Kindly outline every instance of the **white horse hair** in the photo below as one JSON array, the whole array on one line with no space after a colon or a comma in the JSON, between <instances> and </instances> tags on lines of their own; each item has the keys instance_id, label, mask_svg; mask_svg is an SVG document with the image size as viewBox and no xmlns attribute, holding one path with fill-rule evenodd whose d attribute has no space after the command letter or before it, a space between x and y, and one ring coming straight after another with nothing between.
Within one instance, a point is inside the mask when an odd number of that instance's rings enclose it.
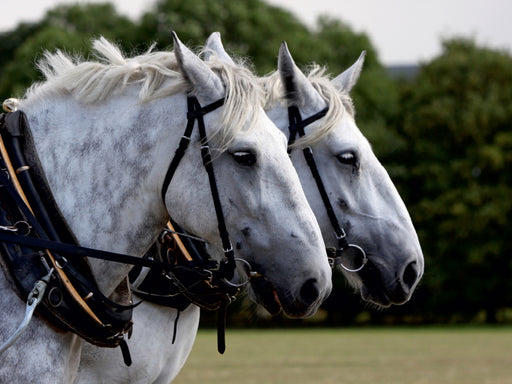
<instances>
[{"instance_id":1,"label":"white horse hair","mask_svg":"<svg viewBox=\"0 0 512 384\"><path fill-rule=\"evenodd\" d=\"M306 128L306 137L295 141L292 161L299 175L306 195L321 226L323 237L327 247L336 247L337 240L316 186L300 149L309 146L312 150L337 217L346 233L348 242L356 244L364 249L368 255L370 261L361 271L354 273L341 269L351 285L367 300L379 306L386 307L392 304L403 304L409 300L423 274L424 264L422 250L408 211L386 171L374 154L370 145L355 123L355 110L349 93L356 84L361 72L365 56L364 51L353 65L332 80L325 74L325 70L314 64L307 78L295 64L286 44L282 43L278 58L278 71L262 79L267 92L267 113L280 130L288 136L288 120L286 110L289 105L297 106L304 120L328 106L327 115ZM288 84L289 90L283 85Z\"/></svg>"},{"instance_id":2,"label":"white horse hair","mask_svg":"<svg viewBox=\"0 0 512 384\"><path fill-rule=\"evenodd\" d=\"M219 258L223 255L208 179L202 165L197 131L193 134L190 147L175 173L162 202L161 191L166 172L186 123L187 96L194 95L202 106L225 97L225 105L203 117L208 137L217 149L213 164L226 224L237 256L254 266L265 278L271 288L271 295L260 292L258 287L251 288L254 300L265 305L278 304L291 316L311 316L331 290L331 271L327 261L319 227L303 192L297 175L288 157L284 138L266 116L261 105L263 93L248 70L231 66L209 67L174 36L175 53L151 53L126 60L115 47L101 39L95 46L104 62L77 62L61 53L47 56L41 67L48 78L46 82L31 88L19 107L27 113L38 155L58 207L81 245L116 252L142 256L154 241L170 216L186 230L207 240L211 254ZM37 316L19 340L0 357L0 382L23 382L74 382L82 343L73 334L57 331ZM3 294L0 298L0 340L5 340L23 316L24 304L14 293L8 278L1 275L0 284ZM90 259L90 264L100 289L108 296L126 278L130 266ZM180 326L190 322L191 334L178 331L186 340L179 340L189 346L197 328L198 308L191 306L180 320ZM79 375L82 382L109 382L109 369L98 365L96 369ZM143 373L132 370L122 379L126 382L155 381ZM255 161L250 164L240 163L240 154L249 154ZM134 335L145 335L135 315ZM244 278L248 272L243 268L237 273Z\"/></svg>"},{"instance_id":3,"label":"white horse hair","mask_svg":"<svg viewBox=\"0 0 512 384\"><path fill-rule=\"evenodd\" d=\"M372 264L369 268L373 271L370 276L377 277L370 295L363 286L369 277L363 269L359 274L345 272L349 280L365 297L381 306L388 306L390 302L388 296L390 290L396 292L390 295L397 305L409 299L423 272L423 258L416 235L404 206L389 179L372 153L369 145L355 125L355 111L349 92L356 83L362 68L364 53L354 65L332 81L325 74L325 70L315 65L306 79L293 64L291 57L285 45L281 48L279 58L281 65L285 60L288 65L268 77L260 79L266 90L268 106L267 112L288 137L288 104L298 105L305 113L312 114L329 104L328 114L308 129L308 134L294 144L293 161L308 197L321 226L326 245L335 247L337 243L316 187L312 182L311 171L305 166L300 148L309 145L314 146L315 155L325 153L325 143L334 140L335 150L331 150L332 154L316 157L319 168L329 176L325 181L329 192L344 196L353 206L335 205L336 212L348 230L349 238L371 251ZM178 374L192 348L193 336L181 344L170 344L174 332L173 327L176 310L144 302L135 313L136 322L143 324L147 333L135 335L129 343L138 356L148 356L146 360L134 361L137 372L144 372L145 376L139 382L156 383L169 383ZM110 352L87 345L81 361L86 363L80 369L86 371L100 366L110 371L109 382L125 382L131 368L125 368ZM377 174L353 177L350 168L338 163L335 156L357 150L365 152L368 169L360 172L370 172L373 166L378 170ZM226 64L237 65L224 50L219 33L213 33L207 41L204 52L208 63L214 66ZM393 197L384 203L392 205L392 209L386 211L374 204L384 204L381 197L366 203L364 213L359 205L365 198L372 199L368 194L380 192L374 188L364 189L373 182L382 187L381 193L391 190L385 197ZM181 334L196 335L198 316L196 322L178 323L178 339ZM286 93L281 80L283 76L290 76L296 81L299 76L300 83L293 94ZM389 242L379 243L388 230L398 230L404 243L397 242L397 238L391 233ZM355 190L347 187L345 179L352 179L357 183L366 184ZM411 270L407 284L401 282L402 278L397 276L405 270ZM373 264L387 266L381 273ZM384 247L379 256L374 250L376 246ZM396 274L394 281L387 281L388 274ZM382 225L376 233L375 224ZM158 335L158 344L152 342ZM352 220L355 226L348 225ZM405 249L399 249L406 243ZM400 287L393 286L399 282Z\"/></svg>"},{"instance_id":4,"label":"white horse hair","mask_svg":"<svg viewBox=\"0 0 512 384\"><path fill-rule=\"evenodd\" d=\"M35 100L43 99L54 93L67 94L71 95L78 101L84 104L97 104L116 94L122 94L129 85L137 84L141 87L138 95L140 103L147 103L184 91L194 94L194 84L190 83L179 70L174 52L151 52L131 58L125 58L118 47L107 41L103 36L93 42L93 47L99 62L82 62L78 59L73 59L60 51L54 53L46 52L43 59L38 63L38 67L48 80L42 84L36 84L29 89L25 98ZM209 66L221 79L229 93L226 98L219 133L222 143L220 150L224 150L243 127L249 128L254 125L258 117L258 107L264 103L264 95L261 89L253 85L254 77L249 70L241 66L227 66L220 62L215 67Z\"/></svg>"}]
</instances>

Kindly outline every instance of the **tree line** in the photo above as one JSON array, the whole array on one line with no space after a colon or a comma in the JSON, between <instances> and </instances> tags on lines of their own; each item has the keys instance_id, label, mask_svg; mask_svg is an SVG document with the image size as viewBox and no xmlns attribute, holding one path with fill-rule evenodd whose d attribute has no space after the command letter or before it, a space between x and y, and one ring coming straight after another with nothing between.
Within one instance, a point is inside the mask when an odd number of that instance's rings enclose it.
<instances>
[{"instance_id":1,"label":"tree line","mask_svg":"<svg viewBox=\"0 0 512 384\"><path fill-rule=\"evenodd\" d=\"M297 63L304 67L314 62L325 65L334 77L352 64L363 50L367 52L365 66L359 82L352 93L357 113L357 123L395 183L408 208L419 235L426 262L425 276L409 304L382 311L371 308L349 289L340 273L334 273L334 292L323 306L320 315L308 321L324 325L365 323L512 322L512 226L507 222L512 212L512 58L510 53L479 46L471 39L455 38L444 41L442 53L433 60L421 64L417 74L411 79L391 78L379 61L378 54L366 33L355 32L343 21L326 16L320 17L314 28L307 27L288 11L268 4L261 0L207 0L200 2L177 0L159 0L137 20L131 20L119 14L111 3L54 7L39 22L19 24L15 29L0 34L0 98L22 96L26 88L41 78L34 65L44 50L60 49L88 57L91 39L101 35L117 43L128 53L143 53L154 42L157 49L171 49L170 29L174 29L188 46L200 47L212 31L220 31L227 50L237 56L249 58L258 74L263 75L275 70L277 54L281 41L286 40ZM258 309L238 310L246 304L242 300L232 308L234 322L264 325L267 319L255 315ZM272 319L272 324L289 323L285 318Z\"/></svg>"}]
</instances>

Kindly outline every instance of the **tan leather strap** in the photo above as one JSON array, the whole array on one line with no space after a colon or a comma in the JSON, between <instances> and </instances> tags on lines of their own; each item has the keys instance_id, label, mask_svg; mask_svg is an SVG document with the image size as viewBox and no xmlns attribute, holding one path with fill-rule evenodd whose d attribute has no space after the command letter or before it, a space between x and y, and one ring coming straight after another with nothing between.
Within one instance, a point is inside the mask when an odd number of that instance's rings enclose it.
<instances>
[{"instance_id":1,"label":"tan leather strap","mask_svg":"<svg viewBox=\"0 0 512 384\"><path fill-rule=\"evenodd\" d=\"M73 286L64 272L55 260L55 259L49 250L45 250L53 266L57 272L61 280L68 291L75 300L92 319L100 325L104 325L98 317L94 313ZM13 167L9 157L4 142L0 136L0 153L7 167L8 172L16 190L30 211L34 213L18 180L16 172Z\"/></svg>"}]
</instances>

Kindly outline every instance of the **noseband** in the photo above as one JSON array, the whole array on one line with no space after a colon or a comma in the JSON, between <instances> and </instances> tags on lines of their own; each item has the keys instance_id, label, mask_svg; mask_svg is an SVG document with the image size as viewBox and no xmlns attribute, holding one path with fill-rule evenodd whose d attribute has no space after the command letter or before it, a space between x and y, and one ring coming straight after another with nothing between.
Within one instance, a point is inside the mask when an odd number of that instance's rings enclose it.
<instances>
[{"instance_id":1,"label":"noseband","mask_svg":"<svg viewBox=\"0 0 512 384\"><path fill-rule=\"evenodd\" d=\"M312 148L308 146L303 149L304 157L310 169L327 212L330 221L338 241L338 248L326 248L331 266L339 265L348 272L358 272L364 267L368 260L365 252L360 246L348 243L345 232L339 223L331 203L314 158ZM305 136L304 128L309 125L325 116L328 111L328 107L309 117L303 120L299 110L297 106L291 106L288 108L289 124L289 132L288 151L290 155L292 150L290 147L295 141L297 134L301 137ZM360 265L354 267L347 265L343 262L344 258L350 261L361 260Z\"/></svg>"}]
</instances>

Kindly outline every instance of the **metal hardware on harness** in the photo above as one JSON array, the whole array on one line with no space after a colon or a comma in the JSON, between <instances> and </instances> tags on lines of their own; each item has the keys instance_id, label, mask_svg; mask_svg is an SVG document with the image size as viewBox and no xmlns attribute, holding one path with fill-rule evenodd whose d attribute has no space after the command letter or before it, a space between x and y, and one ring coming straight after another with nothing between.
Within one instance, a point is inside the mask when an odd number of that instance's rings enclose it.
<instances>
[{"instance_id":1,"label":"metal hardware on harness","mask_svg":"<svg viewBox=\"0 0 512 384\"><path fill-rule=\"evenodd\" d=\"M361 271L368 261L366 254L363 249L359 246L354 244L348 244L343 248L338 249L332 248L328 248L328 254L333 254L337 256L333 257L329 257L329 263L332 268L339 266L346 271L354 273ZM351 268L343 263L343 258L350 258L354 260L361 259L361 262L359 266L355 268Z\"/></svg>"},{"instance_id":2,"label":"metal hardware on harness","mask_svg":"<svg viewBox=\"0 0 512 384\"><path fill-rule=\"evenodd\" d=\"M252 271L252 267L250 263L243 259L239 258L235 258L235 262L240 262L244 264L248 269L247 276L248 274L248 279L245 281L241 283L233 283L227 279L223 278L224 283L232 287L239 288L240 288L248 284L252 278L255 278L263 276L258 272L254 271Z\"/></svg>"},{"instance_id":3,"label":"metal hardware on harness","mask_svg":"<svg viewBox=\"0 0 512 384\"><path fill-rule=\"evenodd\" d=\"M22 166L16 169L15 173L17 174L21 174L19 173L26 171L30 169L30 166L26 165L24 166Z\"/></svg>"},{"instance_id":4,"label":"metal hardware on harness","mask_svg":"<svg viewBox=\"0 0 512 384\"><path fill-rule=\"evenodd\" d=\"M18 103L18 99L14 98L8 98L10 99L6 99L3 103L3 108L4 112L13 112L17 110Z\"/></svg>"},{"instance_id":5,"label":"metal hardware on harness","mask_svg":"<svg viewBox=\"0 0 512 384\"><path fill-rule=\"evenodd\" d=\"M54 272L53 267L46 276L36 282L32 290L29 294L27 299L24 319L16 330L11 336L0 348L0 356L4 352L19 338L26 328L30 322L32 318L34 312L37 306L42 300L51 275Z\"/></svg>"},{"instance_id":6,"label":"metal hardware on harness","mask_svg":"<svg viewBox=\"0 0 512 384\"><path fill-rule=\"evenodd\" d=\"M19 221L14 224L15 225L9 226L1 226L0 224L0 231L3 231L17 233L24 236L28 234L32 228L30 224L25 221ZM24 228L19 226L23 225L25 227ZM21 229L25 229L22 232Z\"/></svg>"},{"instance_id":7,"label":"metal hardware on harness","mask_svg":"<svg viewBox=\"0 0 512 384\"><path fill-rule=\"evenodd\" d=\"M315 181L328 215L329 219L334 230L338 245L338 249L327 249L328 255L330 267L340 266L346 271L355 273L361 270L366 264L368 260L365 251L360 247L354 244L349 244L346 238L346 233L340 225L333 208L314 159L312 148L308 146L303 149L304 158L309 167ZM298 107L294 106L288 107L289 121L289 131L288 152L291 153L291 146L294 142L297 134L301 137L305 136L304 128L327 114L328 107L313 115L308 118L303 120ZM341 260L342 252L355 254L362 259L361 265L356 268L350 268L343 264Z\"/></svg>"}]
</instances>

